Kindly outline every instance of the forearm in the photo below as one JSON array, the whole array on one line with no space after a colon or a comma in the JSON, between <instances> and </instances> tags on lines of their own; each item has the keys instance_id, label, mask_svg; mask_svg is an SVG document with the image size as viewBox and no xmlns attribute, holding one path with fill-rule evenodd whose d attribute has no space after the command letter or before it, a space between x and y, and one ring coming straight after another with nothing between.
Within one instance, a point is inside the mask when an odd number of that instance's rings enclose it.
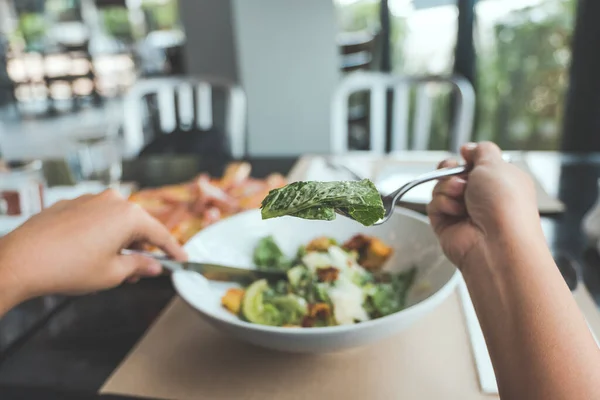
<instances>
[{"instance_id":1,"label":"forearm","mask_svg":"<svg viewBox=\"0 0 600 400\"><path fill-rule=\"evenodd\" d=\"M0 319L5 314L11 309L17 305L22 301L9 282L5 279L0 267Z\"/></svg>"},{"instance_id":2,"label":"forearm","mask_svg":"<svg viewBox=\"0 0 600 400\"><path fill-rule=\"evenodd\" d=\"M0 318L11 309L26 299L21 283L12 272L13 264L6 245L6 239L0 239Z\"/></svg>"},{"instance_id":3,"label":"forearm","mask_svg":"<svg viewBox=\"0 0 600 400\"><path fill-rule=\"evenodd\" d=\"M505 399L587 399L600 397L600 352L575 301L558 270L541 236L533 236L499 240L487 247L478 264L464 266L463 273L485 336L501 394Z\"/></svg>"},{"instance_id":4,"label":"forearm","mask_svg":"<svg viewBox=\"0 0 600 400\"><path fill-rule=\"evenodd\" d=\"M12 308L16 305L13 300L4 293L0 293L0 319ZM0 290L2 290L1 286L3 285L0 285Z\"/></svg>"}]
</instances>

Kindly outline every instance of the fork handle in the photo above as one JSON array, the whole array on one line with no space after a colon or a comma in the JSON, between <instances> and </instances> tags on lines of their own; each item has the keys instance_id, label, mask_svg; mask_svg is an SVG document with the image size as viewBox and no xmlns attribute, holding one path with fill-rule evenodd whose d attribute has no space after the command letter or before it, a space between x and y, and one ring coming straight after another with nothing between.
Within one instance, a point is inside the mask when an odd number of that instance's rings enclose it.
<instances>
[{"instance_id":1,"label":"fork handle","mask_svg":"<svg viewBox=\"0 0 600 400\"><path fill-rule=\"evenodd\" d=\"M389 195L389 197L392 197L394 204L398 202L404 194L413 188L419 185L430 181L452 176L460 175L465 174L469 172L471 168L470 166L465 164L460 166L447 168L443 168L421 175L413 180L407 183L394 192Z\"/></svg>"}]
</instances>

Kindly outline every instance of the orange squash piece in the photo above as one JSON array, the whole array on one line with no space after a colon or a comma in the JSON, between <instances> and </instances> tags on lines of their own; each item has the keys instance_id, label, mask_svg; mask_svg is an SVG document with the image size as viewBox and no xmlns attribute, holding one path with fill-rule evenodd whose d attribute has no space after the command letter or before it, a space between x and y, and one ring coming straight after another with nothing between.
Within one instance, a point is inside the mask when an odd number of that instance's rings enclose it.
<instances>
[{"instance_id":1,"label":"orange squash piece","mask_svg":"<svg viewBox=\"0 0 600 400\"><path fill-rule=\"evenodd\" d=\"M246 290L239 288L230 288L222 298L221 301L222 305L228 310L237 316L240 312L242 301Z\"/></svg>"}]
</instances>

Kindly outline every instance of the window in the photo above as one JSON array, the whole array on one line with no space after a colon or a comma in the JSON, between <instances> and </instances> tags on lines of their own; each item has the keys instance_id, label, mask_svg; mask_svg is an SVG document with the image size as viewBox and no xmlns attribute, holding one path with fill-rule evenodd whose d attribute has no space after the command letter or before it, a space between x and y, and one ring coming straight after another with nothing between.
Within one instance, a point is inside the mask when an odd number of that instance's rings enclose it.
<instances>
[{"instance_id":1,"label":"window","mask_svg":"<svg viewBox=\"0 0 600 400\"><path fill-rule=\"evenodd\" d=\"M577 0L479 0L475 5L476 25L474 36L476 50L477 82L478 117L475 126L475 140L493 140L505 149L542 150L554 150L559 149L571 53L570 47L573 30ZM401 74L450 74L453 68L457 31L458 12L455 0L388 0L392 30L390 37L393 72ZM337 0L340 10L341 29L357 29L378 26L378 1ZM444 145L443 129L447 124L449 107L448 96L442 94L434 105L431 148L438 148Z\"/></svg>"},{"instance_id":2,"label":"window","mask_svg":"<svg viewBox=\"0 0 600 400\"><path fill-rule=\"evenodd\" d=\"M493 140L505 149L540 150L555 150L559 148L566 89L568 84L568 69L570 61L570 46L574 22L576 0L486 0L478 3L476 7L477 29L476 34L478 73L478 104L477 139Z\"/></svg>"},{"instance_id":3,"label":"window","mask_svg":"<svg viewBox=\"0 0 600 400\"><path fill-rule=\"evenodd\" d=\"M390 54L393 73L404 75L448 75L452 73L457 30L457 9L451 0L433 1L389 0L390 22ZM380 31L380 0L336 0L340 30L344 32L367 31L376 32ZM449 88L432 85L428 89L428 94L432 100L430 111L432 116L429 147L433 149L442 149L447 148L450 101ZM350 141L358 143L357 148L365 148L364 140L352 138L359 135L350 126ZM412 104L416 101L413 93Z\"/></svg>"}]
</instances>

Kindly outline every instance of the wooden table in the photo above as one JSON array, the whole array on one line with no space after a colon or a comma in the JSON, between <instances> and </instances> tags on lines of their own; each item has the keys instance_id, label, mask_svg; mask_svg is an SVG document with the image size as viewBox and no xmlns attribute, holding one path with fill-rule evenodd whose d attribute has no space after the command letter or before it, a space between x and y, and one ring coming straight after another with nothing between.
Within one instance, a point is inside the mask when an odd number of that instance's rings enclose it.
<instances>
[{"instance_id":1,"label":"wooden table","mask_svg":"<svg viewBox=\"0 0 600 400\"><path fill-rule=\"evenodd\" d=\"M109 375L136 343L174 294L170 282L166 277L144 281L136 285L127 285L98 294L66 299L59 297L34 300L17 308L0 322L0 398L4 400L28 398L61 399L78 399L97 398L97 391ZM580 225L582 217L595 201L597 196L597 180L600 174L600 154L584 156L553 153L531 153L528 157L531 169L551 195L557 195L566 205L567 211L559 216L542 218L543 227L552 251L567 253L579 261L584 282L596 301L600 303L600 259L595 250L588 250ZM264 176L270 172L287 173L297 159L291 158L250 158L256 176ZM199 160L196 168L218 174L224 168L225 160L205 159ZM99 396L107 399L120 397Z\"/></svg>"}]
</instances>

